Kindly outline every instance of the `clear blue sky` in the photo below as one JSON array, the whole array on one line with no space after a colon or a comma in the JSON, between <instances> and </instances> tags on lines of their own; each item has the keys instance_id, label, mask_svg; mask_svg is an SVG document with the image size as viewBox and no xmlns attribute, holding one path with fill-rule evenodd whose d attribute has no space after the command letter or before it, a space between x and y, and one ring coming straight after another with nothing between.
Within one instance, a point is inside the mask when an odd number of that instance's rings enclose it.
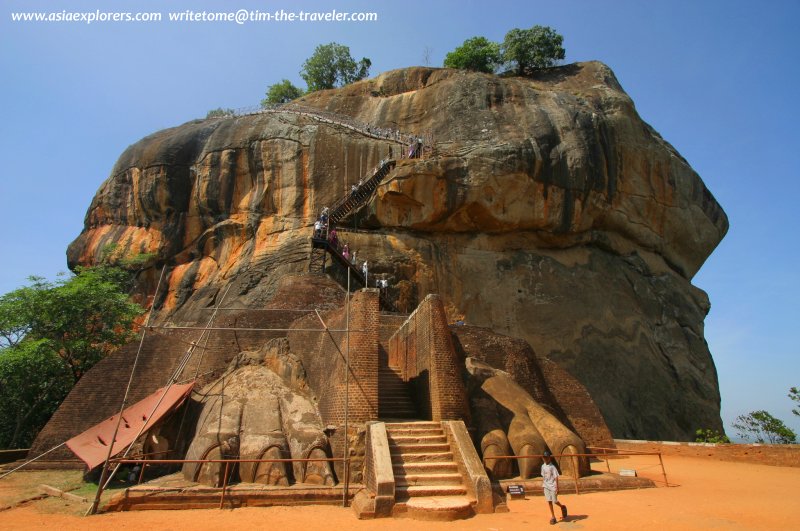
<instances>
[{"instance_id":1,"label":"clear blue sky","mask_svg":"<svg viewBox=\"0 0 800 531\"><path fill-rule=\"evenodd\" d=\"M549 25L564 35L568 62L599 59L609 65L635 102L641 116L678 149L702 177L730 217L731 231L693 281L709 293L712 305L705 333L718 368L726 429L736 415L764 408L800 432L800 418L791 415L787 388L800 385L798 285L798 156L800 119L797 102L800 67L800 2L704 1L502 1L332 1L320 2L258 1L53 1L5 0L0 11L0 96L5 106L0 127L0 218L2 253L0 293L21 286L29 274L51 277L65 269L65 247L79 233L91 198L124 148L148 134L204 115L210 108L257 106L267 85L285 77L302 86L297 70L316 45L335 41L349 46L354 57L371 57L373 73L422 63L426 46L433 66L440 66L446 53L476 34L499 42L510 28ZM363 23L151 23L13 23L11 12L39 10L161 12L192 10L255 9L377 11L379 21Z\"/></svg>"}]
</instances>

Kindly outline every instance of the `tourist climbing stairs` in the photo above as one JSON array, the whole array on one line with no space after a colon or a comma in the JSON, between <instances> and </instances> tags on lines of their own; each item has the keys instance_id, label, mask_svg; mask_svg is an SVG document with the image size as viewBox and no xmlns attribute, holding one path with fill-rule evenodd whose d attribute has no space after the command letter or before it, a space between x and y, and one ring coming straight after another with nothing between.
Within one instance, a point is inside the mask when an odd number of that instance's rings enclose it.
<instances>
[{"instance_id":1,"label":"tourist climbing stairs","mask_svg":"<svg viewBox=\"0 0 800 531\"><path fill-rule=\"evenodd\" d=\"M387 159L380 162L379 166L375 169L372 175L354 191L352 191L335 203L330 209L329 221L332 228L343 220L352 212L366 203L383 180L392 170L396 165L396 161L391 159Z\"/></svg>"},{"instance_id":2,"label":"tourist climbing stairs","mask_svg":"<svg viewBox=\"0 0 800 531\"><path fill-rule=\"evenodd\" d=\"M423 513L433 510L445 509L456 517L463 517L472 514L472 500L467 495L467 490L443 428L440 422L417 421L385 423L395 481L395 503L393 511L395 515Z\"/></svg>"},{"instance_id":3,"label":"tourist climbing stairs","mask_svg":"<svg viewBox=\"0 0 800 531\"><path fill-rule=\"evenodd\" d=\"M312 249L309 261L309 272L324 273L327 265L327 256L330 255L333 261L350 270L351 278L366 287L366 280L362 272L357 265L343 256L340 249L335 246L325 238L312 238Z\"/></svg>"},{"instance_id":4,"label":"tourist climbing stairs","mask_svg":"<svg viewBox=\"0 0 800 531\"><path fill-rule=\"evenodd\" d=\"M331 254L332 260L351 270L351 276L363 286L366 286L366 280L358 265L342 255L340 247L329 240L327 235L339 222L347 217L352 212L367 202L382 181L392 170L396 166L396 161L390 159L382 161L372 174L370 178L355 190L339 200L329 209L328 220L328 227L325 235L315 235L312 239L312 248L309 259L309 272L324 273L327 265L327 255Z\"/></svg>"}]
</instances>

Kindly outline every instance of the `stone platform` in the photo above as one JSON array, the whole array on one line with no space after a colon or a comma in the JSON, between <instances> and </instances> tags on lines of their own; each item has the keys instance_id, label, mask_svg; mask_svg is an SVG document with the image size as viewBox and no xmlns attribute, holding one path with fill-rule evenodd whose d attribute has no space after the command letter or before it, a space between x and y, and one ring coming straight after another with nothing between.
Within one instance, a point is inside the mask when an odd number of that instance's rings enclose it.
<instances>
[{"instance_id":1,"label":"stone platform","mask_svg":"<svg viewBox=\"0 0 800 531\"><path fill-rule=\"evenodd\" d=\"M179 472L119 491L103 508L104 512L140 510L178 510L219 508L223 489L210 487L185 480ZM343 495L343 486L321 486L306 484L298 484L291 486L270 486L248 483L239 483L226 487L222 508L312 505L341 505ZM652 480L640 477L626 477L608 473L597 473L579 479L578 488L580 493L615 490L650 488L656 487ZM400 511L394 516L409 516L420 518L417 513L436 514L440 512L449 516L440 519L452 519L452 512L472 512L465 507L451 507L453 499L461 503L467 498L457 497L423 498L437 507L410 507L405 511ZM509 485L524 485L526 496L542 496L541 477L524 480L517 479L500 480L499 485L505 494ZM560 480L561 492L567 494L575 494L575 479L562 476ZM348 503L363 486L359 484L350 484ZM422 519L439 519L434 515Z\"/></svg>"},{"instance_id":2,"label":"stone platform","mask_svg":"<svg viewBox=\"0 0 800 531\"><path fill-rule=\"evenodd\" d=\"M344 486L324 486L308 484L298 484L290 486L273 486L249 483L236 483L226 487L223 500L221 488L215 488L185 480L180 471L142 484L130 487L115 495L103 508L103 512L139 510L178 510L219 508L222 500L222 508L279 506L286 505L342 505ZM359 484L351 484L349 499L363 487Z\"/></svg>"}]
</instances>

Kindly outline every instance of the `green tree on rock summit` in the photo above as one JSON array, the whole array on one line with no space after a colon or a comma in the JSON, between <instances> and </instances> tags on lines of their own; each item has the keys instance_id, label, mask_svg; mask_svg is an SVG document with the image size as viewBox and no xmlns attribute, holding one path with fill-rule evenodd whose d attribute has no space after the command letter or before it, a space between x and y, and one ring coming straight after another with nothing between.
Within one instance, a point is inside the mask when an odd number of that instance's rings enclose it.
<instances>
[{"instance_id":1,"label":"green tree on rock summit","mask_svg":"<svg viewBox=\"0 0 800 531\"><path fill-rule=\"evenodd\" d=\"M506 35L502 47L502 56L505 61L515 66L517 75L525 75L531 73L534 69L552 67L565 58L565 51L563 47L563 37L550 27L536 25L529 29L512 29Z\"/></svg>"},{"instance_id":2,"label":"green tree on rock summit","mask_svg":"<svg viewBox=\"0 0 800 531\"><path fill-rule=\"evenodd\" d=\"M565 51L563 47L563 37L550 27L536 25L529 29L512 29L506 35L502 44L495 43L483 37L475 37L468 39L460 46L446 56L444 63L445 67L492 73L496 72L502 65L507 65L509 72L514 72L518 75L529 75L536 69L552 67L565 58Z\"/></svg>"},{"instance_id":3,"label":"green tree on rock summit","mask_svg":"<svg viewBox=\"0 0 800 531\"><path fill-rule=\"evenodd\" d=\"M444 61L444 67L469 70L488 73L494 73L501 62L500 45L483 37L478 36L465 40L464 43L453 51L447 54Z\"/></svg>"},{"instance_id":4,"label":"green tree on rock summit","mask_svg":"<svg viewBox=\"0 0 800 531\"><path fill-rule=\"evenodd\" d=\"M265 95L266 96L261 102L262 107L267 107L270 105L274 105L287 103L301 97L303 94L302 90L295 86L288 79L284 79L280 82L269 86Z\"/></svg>"},{"instance_id":5,"label":"green tree on rock summit","mask_svg":"<svg viewBox=\"0 0 800 531\"><path fill-rule=\"evenodd\" d=\"M368 77L371 60L363 57L358 63L351 56L349 47L333 42L328 44L317 46L313 54L303 63L300 75L308 85L308 92L335 88L343 86Z\"/></svg>"}]
</instances>

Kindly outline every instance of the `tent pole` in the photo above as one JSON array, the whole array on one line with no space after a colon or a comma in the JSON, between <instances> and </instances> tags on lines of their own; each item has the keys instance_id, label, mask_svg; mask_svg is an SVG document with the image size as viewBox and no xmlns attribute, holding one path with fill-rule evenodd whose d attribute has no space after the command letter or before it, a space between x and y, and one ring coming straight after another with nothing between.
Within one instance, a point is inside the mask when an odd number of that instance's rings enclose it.
<instances>
[{"instance_id":1,"label":"tent pole","mask_svg":"<svg viewBox=\"0 0 800 531\"><path fill-rule=\"evenodd\" d=\"M146 334L153 313L157 295L165 272L166 263L162 266L162 270L154 293L153 300L144 328L142 329L142 333L134 362L123 399L114 433L109 443L108 451L95 498L91 506L86 514L96 514L100 501L104 487L105 479L108 473L108 466L121 422L123 413L128 399L134 375L136 370Z\"/></svg>"}]
</instances>

